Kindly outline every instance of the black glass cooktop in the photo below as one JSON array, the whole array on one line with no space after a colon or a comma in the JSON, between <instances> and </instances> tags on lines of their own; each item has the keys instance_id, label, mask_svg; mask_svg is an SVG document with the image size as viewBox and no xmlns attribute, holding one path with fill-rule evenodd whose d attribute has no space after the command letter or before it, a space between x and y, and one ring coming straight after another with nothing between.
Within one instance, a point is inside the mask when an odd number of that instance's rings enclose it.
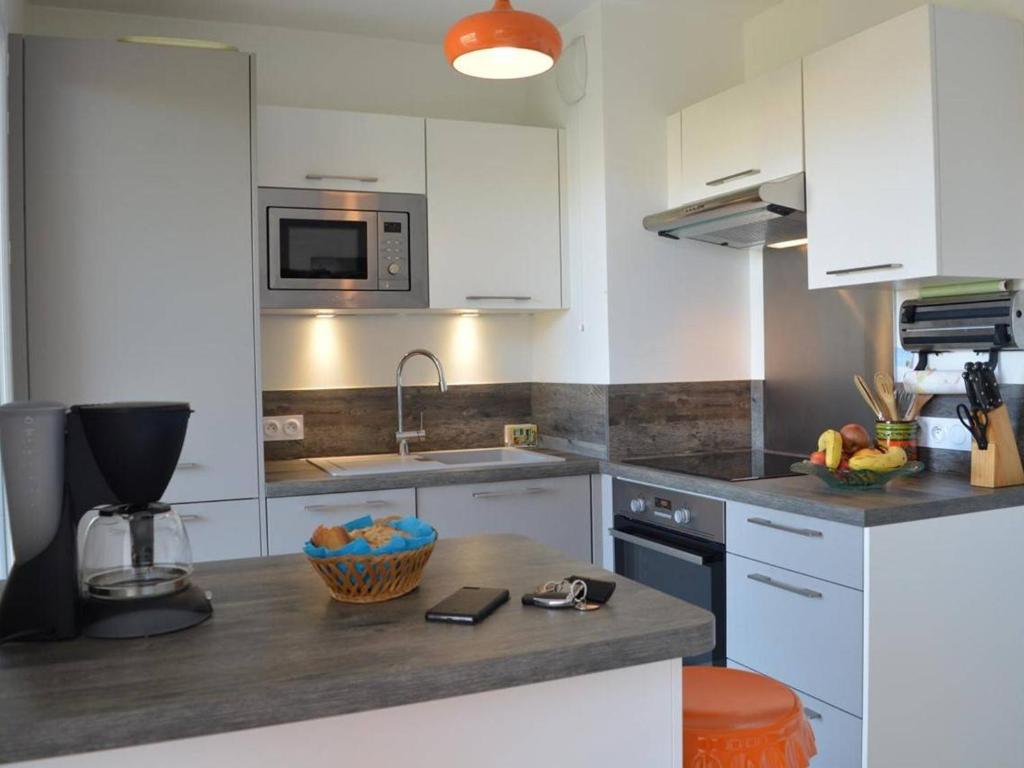
<instances>
[{"instance_id":1,"label":"black glass cooktop","mask_svg":"<svg viewBox=\"0 0 1024 768\"><path fill-rule=\"evenodd\" d=\"M729 451L706 453L684 454L646 458L630 459L626 463L662 470L731 481L737 481L778 477L793 476L790 466L803 457L768 451Z\"/></svg>"}]
</instances>

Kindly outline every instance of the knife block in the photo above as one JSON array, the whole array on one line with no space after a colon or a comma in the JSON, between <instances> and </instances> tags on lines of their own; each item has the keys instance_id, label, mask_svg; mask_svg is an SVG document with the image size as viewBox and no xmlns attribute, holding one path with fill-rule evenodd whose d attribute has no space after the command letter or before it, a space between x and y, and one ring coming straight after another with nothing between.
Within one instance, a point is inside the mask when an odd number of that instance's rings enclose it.
<instances>
[{"instance_id":1,"label":"knife block","mask_svg":"<svg viewBox=\"0 0 1024 768\"><path fill-rule=\"evenodd\" d=\"M1002 405L987 414L988 418L987 436L989 442L987 450L981 450L976 442L972 442L971 471L971 485L988 488L996 488L1024 484L1024 471L1013 428L1005 405Z\"/></svg>"}]
</instances>

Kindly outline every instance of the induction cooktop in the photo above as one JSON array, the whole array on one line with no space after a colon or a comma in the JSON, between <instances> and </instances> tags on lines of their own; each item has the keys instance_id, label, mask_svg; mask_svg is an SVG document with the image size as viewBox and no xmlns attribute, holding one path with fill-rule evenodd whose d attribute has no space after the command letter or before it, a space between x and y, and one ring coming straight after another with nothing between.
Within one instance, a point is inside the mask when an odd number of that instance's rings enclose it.
<instances>
[{"instance_id":1,"label":"induction cooktop","mask_svg":"<svg viewBox=\"0 0 1024 768\"><path fill-rule=\"evenodd\" d=\"M797 474L790 470L790 466L804 457L785 453L770 451L725 451L718 452L683 454L631 459L625 461L625 463L661 470L730 481L739 481L791 476Z\"/></svg>"}]
</instances>

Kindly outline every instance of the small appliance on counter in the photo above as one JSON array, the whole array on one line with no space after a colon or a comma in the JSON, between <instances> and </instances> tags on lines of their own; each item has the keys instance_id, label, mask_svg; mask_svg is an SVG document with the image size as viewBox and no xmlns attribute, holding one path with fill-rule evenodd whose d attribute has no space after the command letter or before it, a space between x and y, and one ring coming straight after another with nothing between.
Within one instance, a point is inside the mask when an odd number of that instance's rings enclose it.
<instances>
[{"instance_id":1,"label":"small appliance on counter","mask_svg":"<svg viewBox=\"0 0 1024 768\"><path fill-rule=\"evenodd\" d=\"M21 402L0 406L0 445L8 494L15 564L0 600L0 641L16 639L66 639L81 633L94 637L123 638L157 635L197 625L213 613L209 595L191 583L192 564L190 544L181 519L168 505L159 502L177 466L191 410L187 403L127 403L73 406L69 412L59 403ZM96 510L84 533L81 564L77 562L76 529L85 514Z\"/></svg>"}]
</instances>

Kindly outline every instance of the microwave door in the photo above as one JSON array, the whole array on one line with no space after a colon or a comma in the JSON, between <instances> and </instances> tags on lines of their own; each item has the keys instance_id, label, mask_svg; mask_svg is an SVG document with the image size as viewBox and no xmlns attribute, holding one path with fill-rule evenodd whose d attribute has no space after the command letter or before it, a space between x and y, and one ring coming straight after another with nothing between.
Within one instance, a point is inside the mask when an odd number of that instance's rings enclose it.
<instances>
[{"instance_id":1,"label":"microwave door","mask_svg":"<svg viewBox=\"0 0 1024 768\"><path fill-rule=\"evenodd\" d=\"M377 212L270 207L268 211L268 265L269 285L270 289L321 290L376 290L378 286L378 225Z\"/></svg>"}]
</instances>

